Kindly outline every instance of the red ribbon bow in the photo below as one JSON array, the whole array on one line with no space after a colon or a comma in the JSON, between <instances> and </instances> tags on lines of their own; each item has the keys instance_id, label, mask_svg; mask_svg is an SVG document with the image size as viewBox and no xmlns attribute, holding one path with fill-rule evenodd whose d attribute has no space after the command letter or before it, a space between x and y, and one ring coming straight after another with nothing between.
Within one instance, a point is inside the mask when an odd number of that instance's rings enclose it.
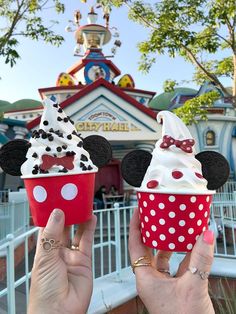
<instances>
[{"instance_id":1,"label":"red ribbon bow","mask_svg":"<svg viewBox=\"0 0 236 314\"><path fill-rule=\"evenodd\" d=\"M40 166L41 169L43 170L47 170L51 168L52 166L56 165L60 165L69 170L72 170L74 167L73 160L74 162L74 155L72 156L56 157L48 155L43 155L42 158L42 163Z\"/></svg>"},{"instance_id":2,"label":"red ribbon bow","mask_svg":"<svg viewBox=\"0 0 236 314\"><path fill-rule=\"evenodd\" d=\"M178 140L176 140L170 136L166 135L164 136L163 137L163 141L160 145L160 147L164 149L170 147L168 146L174 145L182 150L187 153L192 153L192 147L195 143L196 142L192 139Z\"/></svg>"}]
</instances>

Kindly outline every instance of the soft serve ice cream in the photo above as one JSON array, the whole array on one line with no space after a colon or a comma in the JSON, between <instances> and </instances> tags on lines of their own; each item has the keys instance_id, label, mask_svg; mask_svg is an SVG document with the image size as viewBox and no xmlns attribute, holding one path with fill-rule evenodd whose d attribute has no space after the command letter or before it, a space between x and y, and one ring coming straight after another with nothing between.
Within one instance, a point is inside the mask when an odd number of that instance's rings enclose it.
<instances>
[{"instance_id":1,"label":"soft serve ice cream","mask_svg":"<svg viewBox=\"0 0 236 314\"><path fill-rule=\"evenodd\" d=\"M195 158L195 151L194 144L195 142L185 124L174 114L168 111L161 111L157 116L157 122L162 124L162 138L158 140L152 153L152 157L151 162L142 181L141 190L148 190L153 189L160 192L166 192L170 191L181 192L185 191L207 193L207 182L202 175L201 163Z\"/></svg>"},{"instance_id":2,"label":"soft serve ice cream","mask_svg":"<svg viewBox=\"0 0 236 314\"><path fill-rule=\"evenodd\" d=\"M141 187L137 189L138 204L140 215L140 220L142 240L145 245L159 250L176 251L191 251L195 243L197 238L208 226L208 222L213 191L207 190L207 182L202 175L201 163L195 157L194 140L189 131L182 121L172 113L168 111L161 111L157 116L157 121L162 124L162 138L158 140L153 151L151 161L142 182Z\"/></svg>"},{"instance_id":3,"label":"soft serve ice cream","mask_svg":"<svg viewBox=\"0 0 236 314\"><path fill-rule=\"evenodd\" d=\"M21 167L22 178L40 175L62 174L71 173L97 172L97 168L90 159L89 153L83 148L83 142L76 130L71 119L67 116L57 103L55 103L48 99L44 99L44 109L40 124L39 130L34 131L30 140L31 145L26 156L27 159Z\"/></svg>"},{"instance_id":4,"label":"soft serve ice cream","mask_svg":"<svg viewBox=\"0 0 236 314\"><path fill-rule=\"evenodd\" d=\"M35 225L40 226L45 226L51 213L55 207L63 210L65 214L65 225L78 224L86 221L91 218L93 207L94 190L95 174L98 170L91 160L89 154L83 147L83 141L77 133L72 121L63 111L58 105L47 98L44 102L44 111L41 120L39 129L33 132L30 142L30 147L26 155L27 160L22 164L21 169L22 177L24 181L30 205L31 212Z\"/></svg>"}]
</instances>

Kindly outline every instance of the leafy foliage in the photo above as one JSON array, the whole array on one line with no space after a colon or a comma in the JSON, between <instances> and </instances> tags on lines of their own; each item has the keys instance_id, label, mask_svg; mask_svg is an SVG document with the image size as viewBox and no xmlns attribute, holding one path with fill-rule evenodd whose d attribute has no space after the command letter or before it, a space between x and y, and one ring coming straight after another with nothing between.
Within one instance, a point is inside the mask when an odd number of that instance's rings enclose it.
<instances>
[{"instance_id":1,"label":"leafy foliage","mask_svg":"<svg viewBox=\"0 0 236 314\"><path fill-rule=\"evenodd\" d=\"M177 86L177 82L174 80L169 79L165 81L163 85L163 88L164 92L171 92L175 90L173 89Z\"/></svg>"},{"instance_id":2,"label":"leafy foliage","mask_svg":"<svg viewBox=\"0 0 236 314\"><path fill-rule=\"evenodd\" d=\"M10 64L11 67L15 65L20 56L17 50L19 43L18 37L21 36L35 40L42 40L47 43L58 46L64 41L63 37L55 33L50 27L57 22L51 21L52 25L47 26L40 15L44 9L53 8L56 13L64 13L65 8L63 3L58 0L16 0L18 1L10 0L0 0L0 17L3 25L3 22L6 27L0 28L0 56L5 59L5 63Z\"/></svg>"},{"instance_id":3,"label":"leafy foliage","mask_svg":"<svg viewBox=\"0 0 236 314\"><path fill-rule=\"evenodd\" d=\"M139 68L144 72L148 72L153 64L158 60L158 55L163 54L167 54L171 57L181 56L194 65L197 70L193 78L200 83L207 80L214 82L215 85L222 90L225 95L230 95L227 89L220 81L220 76L226 76L232 78L232 90L234 105L236 108L236 19L235 0L164 0L147 3L143 0L102 0L111 5L117 6L126 5L129 9L129 18L134 21L142 25L149 30L148 38L142 42L139 43L138 47L141 54L141 62ZM225 50L228 56L220 60L206 61L208 55L208 59L221 50Z\"/></svg>"},{"instance_id":4,"label":"leafy foliage","mask_svg":"<svg viewBox=\"0 0 236 314\"><path fill-rule=\"evenodd\" d=\"M206 121L207 119L207 108L211 108L216 100L220 98L220 94L216 91L211 91L186 101L183 106L174 110L175 114L180 117L183 121L184 123L188 125L193 123L197 123L199 121L195 118L197 117L201 120Z\"/></svg>"}]
</instances>

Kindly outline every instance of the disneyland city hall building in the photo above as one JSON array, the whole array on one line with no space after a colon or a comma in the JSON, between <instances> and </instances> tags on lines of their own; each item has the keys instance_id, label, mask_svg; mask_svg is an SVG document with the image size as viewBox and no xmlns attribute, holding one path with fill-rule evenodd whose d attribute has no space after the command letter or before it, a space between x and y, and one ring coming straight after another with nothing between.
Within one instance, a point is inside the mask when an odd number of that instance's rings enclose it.
<instances>
[{"instance_id":1,"label":"disneyland city hall building","mask_svg":"<svg viewBox=\"0 0 236 314\"><path fill-rule=\"evenodd\" d=\"M161 136L161 126L157 124L156 115L161 110L172 110L183 105L186 100L215 89L215 86L207 82L198 90L187 88L176 88L172 93L165 93L155 96L155 92L136 88L134 80L130 74L123 74L111 60L103 54L102 47L114 38L114 50L121 45L118 34L113 34L109 27L108 19L105 26L97 24L97 15L92 8L88 16L88 24L80 26L80 16L78 10L77 15L75 36L76 40L76 55L80 54L82 48L84 53L74 65L58 76L56 86L39 88L39 93L42 99L46 97L59 102L61 107L74 122L77 130L84 138L90 135L98 134L103 136L111 143L113 151L113 157L109 164L102 168L98 173L96 180L95 192L104 184L108 191L113 184L120 194L133 190L122 178L120 166L122 158L130 151L137 149L152 151L156 142ZM200 121L196 124L189 126L190 132L195 139L197 152L211 150L219 152L225 156L229 162L231 171L230 178L235 180L236 152L236 115L230 98L223 95L215 102L213 107L208 110L208 121ZM30 100L22 100L10 105L5 101L0 101L0 108L4 116L0 123L0 140L1 146L11 139L20 138L29 139L31 132L39 127L40 119L43 109L41 102ZM16 190L18 186L22 186L23 182L17 177L13 177L2 172L0 176L1 190L8 189Z\"/></svg>"}]
</instances>

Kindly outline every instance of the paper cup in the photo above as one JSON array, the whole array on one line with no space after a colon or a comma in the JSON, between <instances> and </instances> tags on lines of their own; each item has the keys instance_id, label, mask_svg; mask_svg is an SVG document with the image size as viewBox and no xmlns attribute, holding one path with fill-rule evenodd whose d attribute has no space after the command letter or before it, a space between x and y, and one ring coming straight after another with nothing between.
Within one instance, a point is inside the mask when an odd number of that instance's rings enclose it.
<instances>
[{"instance_id":1,"label":"paper cup","mask_svg":"<svg viewBox=\"0 0 236 314\"><path fill-rule=\"evenodd\" d=\"M140 213L141 231L142 241L146 246L160 250L182 252L191 251L198 237L204 230L208 229L208 221L210 213L210 208L212 200L212 193L206 194L184 194L154 193L138 191L137 194L139 211Z\"/></svg>"},{"instance_id":2,"label":"paper cup","mask_svg":"<svg viewBox=\"0 0 236 314\"><path fill-rule=\"evenodd\" d=\"M23 176L29 202L31 214L35 225L43 227L46 226L49 217L54 208L58 208L64 211L65 215L65 225L69 225L82 223L90 219L92 215L93 207L94 192L95 172L89 173L54 176L45 175L45 177L24 178Z\"/></svg>"}]
</instances>

